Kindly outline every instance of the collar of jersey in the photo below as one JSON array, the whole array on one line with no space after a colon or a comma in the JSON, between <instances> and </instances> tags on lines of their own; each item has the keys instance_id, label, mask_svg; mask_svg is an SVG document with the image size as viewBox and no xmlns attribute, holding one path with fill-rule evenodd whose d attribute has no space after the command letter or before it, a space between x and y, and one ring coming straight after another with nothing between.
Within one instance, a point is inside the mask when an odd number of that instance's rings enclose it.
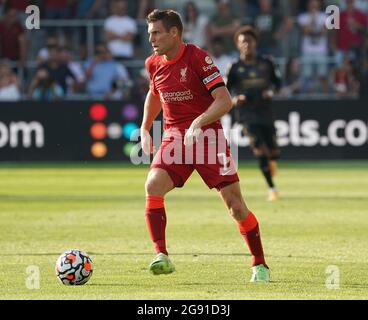
<instances>
[{"instance_id":1,"label":"collar of jersey","mask_svg":"<svg viewBox=\"0 0 368 320\"><path fill-rule=\"evenodd\" d=\"M249 61L240 59L241 62L246 65L255 65L257 62L258 58L257 56L256 61Z\"/></svg>"},{"instance_id":2,"label":"collar of jersey","mask_svg":"<svg viewBox=\"0 0 368 320\"><path fill-rule=\"evenodd\" d=\"M166 65L170 65L175 63L181 59L183 55L186 48L186 44L182 43L181 46L180 50L177 56L174 58L170 60L166 60L166 58L164 55L163 59L163 63Z\"/></svg>"}]
</instances>

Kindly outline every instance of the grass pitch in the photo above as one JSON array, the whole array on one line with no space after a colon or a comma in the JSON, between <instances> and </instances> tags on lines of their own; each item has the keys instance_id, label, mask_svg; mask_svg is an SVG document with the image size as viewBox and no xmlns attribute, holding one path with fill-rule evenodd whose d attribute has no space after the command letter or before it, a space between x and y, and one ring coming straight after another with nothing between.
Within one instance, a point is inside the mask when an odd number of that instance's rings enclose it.
<instances>
[{"instance_id":1,"label":"grass pitch","mask_svg":"<svg viewBox=\"0 0 368 320\"><path fill-rule=\"evenodd\" d=\"M251 274L248 250L215 190L209 191L195 172L184 188L175 190L166 197L168 219L167 236L168 248L177 270L174 274L156 277L148 273L147 267L154 255L144 220L144 182L148 168L129 167L121 165L1 165L0 170L0 244L0 299L259 299L368 299L368 294L368 162L282 162L276 179L282 198L276 203L266 203L266 186L255 163L244 164L239 171L242 189L248 204L259 219L267 261L271 269L272 282L266 285L249 283ZM94 274L86 286L64 287L55 277L54 266L57 256L69 248L77 248L90 253L94 263ZM31 290L26 285L29 274L25 271L29 265L38 267L40 271L40 288Z\"/></svg>"}]
</instances>

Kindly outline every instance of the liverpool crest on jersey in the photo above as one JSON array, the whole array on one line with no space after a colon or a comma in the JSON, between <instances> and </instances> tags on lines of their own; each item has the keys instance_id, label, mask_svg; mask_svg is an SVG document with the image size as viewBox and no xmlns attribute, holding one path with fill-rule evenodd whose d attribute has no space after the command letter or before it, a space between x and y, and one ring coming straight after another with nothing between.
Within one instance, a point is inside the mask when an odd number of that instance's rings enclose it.
<instances>
[{"instance_id":1,"label":"liverpool crest on jersey","mask_svg":"<svg viewBox=\"0 0 368 320\"><path fill-rule=\"evenodd\" d=\"M187 77L187 67L180 69L180 82L186 82L187 80L186 75Z\"/></svg>"}]
</instances>

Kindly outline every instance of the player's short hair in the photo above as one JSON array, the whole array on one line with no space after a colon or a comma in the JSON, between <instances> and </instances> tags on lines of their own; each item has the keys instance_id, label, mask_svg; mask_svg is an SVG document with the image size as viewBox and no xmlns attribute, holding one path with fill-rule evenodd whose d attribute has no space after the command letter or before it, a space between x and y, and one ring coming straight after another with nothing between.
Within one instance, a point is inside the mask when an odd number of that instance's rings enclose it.
<instances>
[{"instance_id":1,"label":"player's short hair","mask_svg":"<svg viewBox=\"0 0 368 320\"><path fill-rule=\"evenodd\" d=\"M247 25L240 27L236 32L234 36L234 40L235 44L236 44L240 35L248 35L254 38L255 41L258 42L258 36L255 30L252 26L248 25Z\"/></svg>"},{"instance_id":2,"label":"player's short hair","mask_svg":"<svg viewBox=\"0 0 368 320\"><path fill-rule=\"evenodd\" d=\"M182 35L183 31L183 25L182 20L179 13L171 9L163 10L156 9L149 13L146 19L147 23L150 23L158 21L162 21L163 26L165 27L166 31L169 31L172 27L176 27L178 30L180 35Z\"/></svg>"}]
</instances>

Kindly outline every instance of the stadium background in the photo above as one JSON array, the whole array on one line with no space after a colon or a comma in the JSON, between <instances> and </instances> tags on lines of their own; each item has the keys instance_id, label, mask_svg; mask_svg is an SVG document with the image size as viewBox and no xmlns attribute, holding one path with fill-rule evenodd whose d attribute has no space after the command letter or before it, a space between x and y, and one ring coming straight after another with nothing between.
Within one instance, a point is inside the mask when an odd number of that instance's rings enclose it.
<instances>
[{"instance_id":1,"label":"stadium background","mask_svg":"<svg viewBox=\"0 0 368 320\"><path fill-rule=\"evenodd\" d=\"M144 66L144 60L150 53L144 16L153 8L173 8L181 13L185 22L184 39L207 49L224 75L230 62L238 56L231 39L233 32L239 25L249 23L257 28L260 37L259 52L272 56L278 66L283 78L283 87L275 99L278 131L292 137L289 142L302 141L284 144L284 159L367 158L367 120L364 116L367 91L367 1L350 1L354 8L350 18L346 18L347 4L343 1L247 1L243 0L223 1L203 0L195 3L184 1L89 1L11 1L2 1L2 21L0 25L0 51L1 63L0 104L7 107L0 109L1 161L22 160L127 160L132 147L130 136L139 125L149 81ZM304 33L302 23L304 17L309 15L314 4L318 16L325 17L325 7L334 4L340 8L341 20L340 30L330 30L320 33L321 23L316 22L314 35ZM64 112L65 121L79 127L84 153L64 152L68 149L77 151L72 142L61 141L46 128L56 128L54 123L61 108ZM41 11L41 27L38 31L25 29L25 8L32 3L38 5ZM239 133L240 147L240 159L250 159L247 138ZM303 132L302 123L309 120L316 121L314 132ZM239 129L232 119L226 119L226 129ZM114 31L123 36L129 33L127 40L115 39ZM47 111L34 107L33 116L27 115L31 107L41 105ZM93 107L102 110L103 115L93 115ZM64 136L79 135L64 128ZM37 122L38 132L28 125L32 121ZM65 116L69 109L73 109L77 115ZM299 118L298 123L290 124L296 113ZM32 140L30 145L22 143L24 139ZM45 142L41 145L36 143L37 138ZM60 157L61 147L65 158Z\"/></svg>"},{"instance_id":2,"label":"stadium background","mask_svg":"<svg viewBox=\"0 0 368 320\"><path fill-rule=\"evenodd\" d=\"M230 35L223 37L214 35L221 27L212 26L212 36L208 23L235 26L249 22L263 30L263 53L272 55L283 76L283 89L275 98L274 104L282 156L277 182L280 188L280 201L270 204L265 202L266 186L247 147L247 139L240 134L240 173L247 200L261 220L267 259L272 267L273 282L269 288L247 285L248 271L244 264L244 248L233 226L215 192L209 193L198 176L193 175L185 188L168 196L167 207L170 217L168 228L169 244L179 272L172 277L158 280L151 277L145 267L152 257L151 245L144 226L144 182L148 167L130 165L128 156L132 149L131 134L139 126L148 82L143 60L150 54L144 17L153 8L175 8L185 17L185 0L126 1L128 18L123 22L136 32L130 41L133 51L115 45L116 56L110 51L105 26L111 23L110 1L57 0L39 1L1 0L0 46L0 222L2 226L0 264L0 298L21 299L288 299L367 299L366 255L367 239L367 131L367 66L367 28L368 0L355 0L356 19L366 21L361 25L349 19L349 30L341 24L345 48L336 42L336 32L330 29L320 37L318 29L309 40L320 45L320 54L311 55L303 45L304 35L300 23L309 1L274 0L195 1L199 13L196 25L186 22L185 38L207 48L223 73L230 61L236 57ZM60 253L74 246L84 250L94 257L96 271L89 285L71 291L57 284L53 269L55 260ZM41 30L24 29L25 6L36 3L41 10ZM25 288L26 268L30 265L39 266L41 271L41 290ZM330 265L339 267L341 279L326 285L329 274L325 272ZM338 5L342 14L346 7L345 1L320 1L322 13L327 5ZM223 119L226 128L240 129L228 115ZM217 13L226 12L229 8L230 16L220 18ZM310 56L317 57L311 72Z\"/></svg>"}]
</instances>

